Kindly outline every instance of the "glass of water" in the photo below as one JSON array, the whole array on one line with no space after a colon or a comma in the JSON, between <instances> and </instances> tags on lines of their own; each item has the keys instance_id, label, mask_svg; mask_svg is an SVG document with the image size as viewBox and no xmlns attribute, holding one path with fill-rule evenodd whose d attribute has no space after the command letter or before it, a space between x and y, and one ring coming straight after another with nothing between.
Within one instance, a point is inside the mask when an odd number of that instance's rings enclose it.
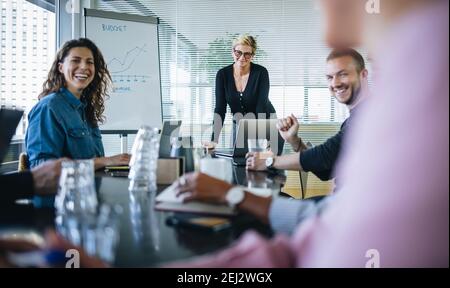
<instances>
[{"instance_id":1,"label":"glass of water","mask_svg":"<svg viewBox=\"0 0 450 288\"><path fill-rule=\"evenodd\" d=\"M87 160L67 160L62 162L61 176L59 180L59 185L58 192L55 198L55 208L59 214L71 214L78 215L95 214L96 212L98 201L94 183L94 162L92 158Z\"/></svg>"},{"instance_id":2,"label":"glass of water","mask_svg":"<svg viewBox=\"0 0 450 288\"><path fill-rule=\"evenodd\" d=\"M268 151L268 143L267 139L248 139L248 148L249 152L264 152Z\"/></svg>"}]
</instances>

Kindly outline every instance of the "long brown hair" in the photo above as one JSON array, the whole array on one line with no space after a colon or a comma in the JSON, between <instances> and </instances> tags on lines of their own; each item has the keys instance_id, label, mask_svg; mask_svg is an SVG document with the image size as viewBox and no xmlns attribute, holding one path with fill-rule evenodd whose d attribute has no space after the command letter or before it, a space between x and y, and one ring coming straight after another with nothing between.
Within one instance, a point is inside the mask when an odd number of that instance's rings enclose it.
<instances>
[{"instance_id":1,"label":"long brown hair","mask_svg":"<svg viewBox=\"0 0 450 288\"><path fill-rule=\"evenodd\" d=\"M52 65L47 78L43 85L43 89L38 98L41 99L51 93L57 92L61 88L66 86L64 75L59 70L59 64L63 62L72 48L81 47L86 47L92 52L94 60L95 72L94 79L82 92L81 99L86 105L86 116L88 121L92 126L96 126L100 123L104 122L105 118L103 114L105 108L104 101L108 96L108 92L112 84L112 80L103 56L101 52L95 44L90 40L86 38L80 38L72 40L66 42L57 53L56 57Z\"/></svg>"}]
</instances>

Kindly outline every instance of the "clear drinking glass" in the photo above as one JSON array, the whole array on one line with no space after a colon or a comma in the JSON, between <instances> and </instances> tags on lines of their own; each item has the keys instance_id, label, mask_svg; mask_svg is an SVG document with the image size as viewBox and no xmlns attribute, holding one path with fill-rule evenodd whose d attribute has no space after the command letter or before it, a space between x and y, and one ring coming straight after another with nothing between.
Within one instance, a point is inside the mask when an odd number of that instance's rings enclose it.
<instances>
[{"instance_id":1,"label":"clear drinking glass","mask_svg":"<svg viewBox=\"0 0 450 288\"><path fill-rule=\"evenodd\" d=\"M94 175L94 163L93 159L84 160L63 161L58 191L55 200L55 208L59 214L95 214L97 209L98 201L95 188Z\"/></svg>"},{"instance_id":2,"label":"clear drinking glass","mask_svg":"<svg viewBox=\"0 0 450 288\"><path fill-rule=\"evenodd\" d=\"M194 148L192 151L193 155L194 167L194 171L199 172L200 170L200 163L201 159L206 158L207 156L206 151L202 148Z\"/></svg>"},{"instance_id":3,"label":"clear drinking glass","mask_svg":"<svg viewBox=\"0 0 450 288\"><path fill-rule=\"evenodd\" d=\"M248 139L248 148L249 152L266 152L268 149L268 143L267 139Z\"/></svg>"},{"instance_id":4,"label":"clear drinking glass","mask_svg":"<svg viewBox=\"0 0 450 288\"><path fill-rule=\"evenodd\" d=\"M89 160L63 161L61 174L58 192L55 198L55 206L57 213L55 222L57 231L74 244L83 247L89 255L96 256L109 263L113 262L115 258L115 251L119 238L119 217L123 209L119 206L111 206L103 203L98 210L99 205L95 188L94 173L94 160Z\"/></svg>"},{"instance_id":5,"label":"clear drinking glass","mask_svg":"<svg viewBox=\"0 0 450 288\"><path fill-rule=\"evenodd\" d=\"M63 235L70 241L76 245L82 245L83 231L84 227L94 219L97 211L98 201L95 188L94 175L94 163L93 159L85 160L63 161L58 191L55 198L56 218L56 226L59 232Z\"/></svg>"}]
</instances>

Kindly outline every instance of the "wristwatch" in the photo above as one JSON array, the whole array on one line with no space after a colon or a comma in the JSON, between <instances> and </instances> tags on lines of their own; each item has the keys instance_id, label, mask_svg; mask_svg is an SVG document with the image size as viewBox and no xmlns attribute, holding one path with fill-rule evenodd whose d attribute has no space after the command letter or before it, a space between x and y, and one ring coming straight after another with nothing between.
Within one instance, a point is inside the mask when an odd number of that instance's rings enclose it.
<instances>
[{"instance_id":1,"label":"wristwatch","mask_svg":"<svg viewBox=\"0 0 450 288\"><path fill-rule=\"evenodd\" d=\"M231 207L233 207L237 205L243 201L245 194L245 193L242 187L236 186L235 186L228 190L228 191L225 197L227 204Z\"/></svg>"},{"instance_id":2,"label":"wristwatch","mask_svg":"<svg viewBox=\"0 0 450 288\"><path fill-rule=\"evenodd\" d=\"M274 168L273 167L274 163L274 158L272 157L268 157L267 159L266 157L265 164L268 169Z\"/></svg>"}]
</instances>

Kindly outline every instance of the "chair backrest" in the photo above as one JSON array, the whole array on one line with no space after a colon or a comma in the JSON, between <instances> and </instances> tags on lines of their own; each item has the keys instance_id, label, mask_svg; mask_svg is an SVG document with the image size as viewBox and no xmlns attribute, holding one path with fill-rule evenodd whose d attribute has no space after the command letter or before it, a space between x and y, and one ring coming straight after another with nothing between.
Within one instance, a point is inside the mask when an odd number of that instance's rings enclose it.
<instances>
[{"instance_id":1,"label":"chair backrest","mask_svg":"<svg viewBox=\"0 0 450 288\"><path fill-rule=\"evenodd\" d=\"M305 199L306 195L307 188L308 172L303 171L299 171L300 184L302 199ZM307 141L306 145L308 149L312 148L313 147L312 143L308 142Z\"/></svg>"},{"instance_id":2,"label":"chair backrest","mask_svg":"<svg viewBox=\"0 0 450 288\"><path fill-rule=\"evenodd\" d=\"M302 199L303 197L303 191L301 186L299 174L297 174L301 172L291 170L287 170L286 173L286 181L283 186L281 190L281 192L282 192L288 195L293 198L298 199Z\"/></svg>"},{"instance_id":3,"label":"chair backrest","mask_svg":"<svg viewBox=\"0 0 450 288\"><path fill-rule=\"evenodd\" d=\"M21 152L19 156L18 168L18 172L22 172L28 170L29 170L29 164L27 154L25 152Z\"/></svg>"},{"instance_id":4,"label":"chair backrest","mask_svg":"<svg viewBox=\"0 0 450 288\"><path fill-rule=\"evenodd\" d=\"M307 186L308 172L300 171L299 170L300 186L302 199L305 199L306 196Z\"/></svg>"}]
</instances>

